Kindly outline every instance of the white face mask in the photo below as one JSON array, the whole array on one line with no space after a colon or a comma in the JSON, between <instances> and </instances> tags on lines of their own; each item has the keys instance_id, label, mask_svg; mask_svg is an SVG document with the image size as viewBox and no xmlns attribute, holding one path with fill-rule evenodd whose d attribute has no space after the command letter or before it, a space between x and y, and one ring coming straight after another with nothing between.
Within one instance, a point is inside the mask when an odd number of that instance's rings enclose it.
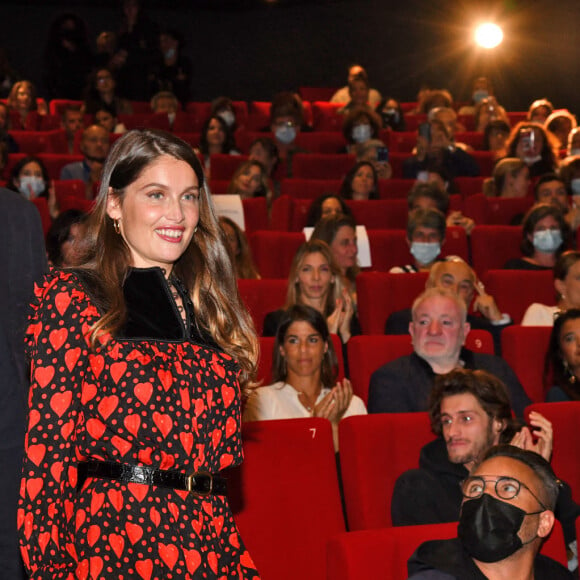
<instances>
[{"instance_id":1,"label":"white face mask","mask_svg":"<svg viewBox=\"0 0 580 580\"><path fill-rule=\"evenodd\" d=\"M225 109L227 110L220 111L217 115L225 122L228 127L232 127L234 125L235 121L235 116L233 112L229 110Z\"/></svg>"},{"instance_id":2,"label":"white face mask","mask_svg":"<svg viewBox=\"0 0 580 580\"><path fill-rule=\"evenodd\" d=\"M283 126L276 129L275 134L276 137L282 144L287 145L291 143L295 140L296 136L296 131L295 127L289 126Z\"/></svg>"},{"instance_id":3,"label":"white face mask","mask_svg":"<svg viewBox=\"0 0 580 580\"><path fill-rule=\"evenodd\" d=\"M429 264L435 260L441 251L441 245L437 242L412 242L411 245L410 252L417 261L422 264Z\"/></svg>"},{"instance_id":4,"label":"white face mask","mask_svg":"<svg viewBox=\"0 0 580 580\"><path fill-rule=\"evenodd\" d=\"M368 124L361 124L353 127L352 132L352 139L357 143L363 143L371 139L371 126Z\"/></svg>"},{"instance_id":5,"label":"white face mask","mask_svg":"<svg viewBox=\"0 0 580 580\"><path fill-rule=\"evenodd\" d=\"M571 150L570 148L569 156L573 156L580 155L580 148L572 148Z\"/></svg>"},{"instance_id":6,"label":"white face mask","mask_svg":"<svg viewBox=\"0 0 580 580\"><path fill-rule=\"evenodd\" d=\"M487 90L481 89L480 90L474 91L472 95L473 101L476 103L478 103L489 96L489 94Z\"/></svg>"},{"instance_id":7,"label":"white face mask","mask_svg":"<svg viewBox=\"0 0 580 580\"><path fill-rule=\"evenodd\" d=\"M530 166L539 161L542 159L541 155L537 155L532 157L528 156L524 157L523 160L526 165Z\"/></svg>"},{"instance_id":8,"label":"white face mask","mask_svg":"<svg viewBox=\"0 0 580 580\"><path fill-rule=\"evenodd\" d=\"M533 235L533 245L539 252L550 253L555 252L562 243L562 235L560 230L547 229L542 231L535 232Z\"/></svg>"},{"instance_id":9,"label":"white face mask","mask_svg":"<svg viewBox=\"0 0 580 580\"><path fill-rule=\"evenodd\" d=\"M42 178L34 176L24 176L19 179L18 191L28 199L33 199L43 192L45 188L44 182Z\"/></svg>"}]
</instances>

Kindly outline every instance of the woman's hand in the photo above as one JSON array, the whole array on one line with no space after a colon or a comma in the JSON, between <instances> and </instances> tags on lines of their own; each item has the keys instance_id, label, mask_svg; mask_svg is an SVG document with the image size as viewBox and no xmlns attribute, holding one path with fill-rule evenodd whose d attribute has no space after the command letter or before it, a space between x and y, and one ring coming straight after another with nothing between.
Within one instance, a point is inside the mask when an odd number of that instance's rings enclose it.
<instances>
[{"instance_id":1,"label":"woman's hand","mask_svg":"<svg viewBox=\"0 0 580 580\"><path fill-rule=\"evenodd\" d=\"M338 331L343 343L347 343L351 336L350 327L351 322L354 311L354 307L352 299L347 289L343 289L342 294L342 300L343 304L342 315Z\"/></svg>"},{"instance_id":2,"label":"woman's hand","mask_svg":"<svg viewBox=\"0 0 580 580\"><path fill-rule=\"evenodd\" d=\"M352 399L353 393L351 382L347 379L343 379L343 382L339 381L335 386L314 409L314 416L327 418L332 424L337 425L348 408Z\"/></svg>"},{"instance_id":3,"label":"woman's hand","mask_svg":"<svg viewBox=\"0 0 580 580\"><path fill-rule=\"evenodd\" d=\"M550 461L553 445L553 432L551 422L539 413L532 411L529 416L530 426L535 427L533 436L530 428L526 426L521 429L512 439L510 444L521 448L522 449L532 451L542 456L546 461ZM534 434L538 438L534 443Z\"/></svg>"},{"instance_id":4,"label":"woman's hand","mask_svg":"<svg viewBox=\"0 0 580 580\"><path fill-rule=\"evenodd\" d=\"M57 200L56 195L54 180L51 180L48 190L48 201L47 203L50 216L53 220L57 218L59 214L59 208Z\"/></svg>"},{"instance_id":5,"label":"woman's hand","mask_svg":"<svg viewBox=\"0 0 580 580\"><path fill-rule=\"evenodd\" d=\"M327 320L327 324L329 332L333 334L338 334L342 322L343 314L343 301L341 298L337 298L335 304L335 308L333 312L328 316Z\"/></svg>"}]
</instances>

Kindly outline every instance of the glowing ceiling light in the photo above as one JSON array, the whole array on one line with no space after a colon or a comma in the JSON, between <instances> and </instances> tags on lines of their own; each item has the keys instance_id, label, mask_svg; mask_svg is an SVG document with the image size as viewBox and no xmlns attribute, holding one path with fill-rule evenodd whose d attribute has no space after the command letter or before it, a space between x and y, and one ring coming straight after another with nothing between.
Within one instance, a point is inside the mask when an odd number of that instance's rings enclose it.
<instances>
[{"instance_id":1,"label":"glowing ceiling light","mask_svg":"<svg viewBox=\"0 0 580 580\"><path fill-rule=\"evenodd\" d=\"M475 40L481 47L489 49L497 47L503 41L503 33L500 27L493 23L486 23L477 27L475 34Z\"/></svg>"}]
</instances>

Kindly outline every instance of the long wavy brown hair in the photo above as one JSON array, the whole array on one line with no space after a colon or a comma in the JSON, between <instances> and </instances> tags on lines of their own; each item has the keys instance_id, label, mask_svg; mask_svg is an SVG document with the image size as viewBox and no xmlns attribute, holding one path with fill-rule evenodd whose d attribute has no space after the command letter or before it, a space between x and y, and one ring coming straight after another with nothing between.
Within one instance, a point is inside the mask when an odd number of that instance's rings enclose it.
<instances>
[{"instance_id":1,"label":"long wavy brown hair","mask_svg":"<svg viewBox=\"0 0 580 580\"><path fill-rule=\"evenodd\" d=\"M178 138L163 131L147 129L129 131L114 144L106 161L95 208L88 221L85 259L81 269L93 278L97 286L96 303L104 314L92 328L91 341L94 346L109 334L114 336L125 322L126 311L122 287L131 263L131 253L123 237L115 232L113 221L107 214L107 201L110 195L117 197L122 206L126 189L140 176L144 169L160 157L166 155L188 163L196 174L200 188L199 219L196 231L189 246L174 265L173 271L186 287L194 304L196 319L202 327L208 331L219 346L238 361L241 367L240 382L242 387L253 381L256 369L258 350L258 341L252 321L239 296L235 274L204 178L202 167L190 146Z\"/></svg>"}]
</instances>

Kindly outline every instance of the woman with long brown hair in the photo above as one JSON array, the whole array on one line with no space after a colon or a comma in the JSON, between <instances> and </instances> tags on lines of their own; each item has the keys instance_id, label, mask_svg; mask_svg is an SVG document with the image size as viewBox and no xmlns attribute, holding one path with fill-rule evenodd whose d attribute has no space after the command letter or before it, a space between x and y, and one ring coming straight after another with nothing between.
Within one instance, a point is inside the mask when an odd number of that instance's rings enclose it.
<instances>
[{"instance_id":1,"label":"woman with long brown hair","mask_svg":"<svg viewBox=\"0 0 580 580\"><path fill-rule=\"evenodd\" d=\"M234 273L199 162L186 142L158 130L129 131L115 143L106 162L96 206L87 226L86 257L78 269L52 272L37 292L27 336L27 352L31 361L30 405L18 522L22 556L31 578L86 577L194 578L201 577L255 578L259 576L238 534L227 500L223 470L242 460L240 390L250 382L256 366L257 342L251 321L240 300Z\"/></svg>"}]
</instances>

